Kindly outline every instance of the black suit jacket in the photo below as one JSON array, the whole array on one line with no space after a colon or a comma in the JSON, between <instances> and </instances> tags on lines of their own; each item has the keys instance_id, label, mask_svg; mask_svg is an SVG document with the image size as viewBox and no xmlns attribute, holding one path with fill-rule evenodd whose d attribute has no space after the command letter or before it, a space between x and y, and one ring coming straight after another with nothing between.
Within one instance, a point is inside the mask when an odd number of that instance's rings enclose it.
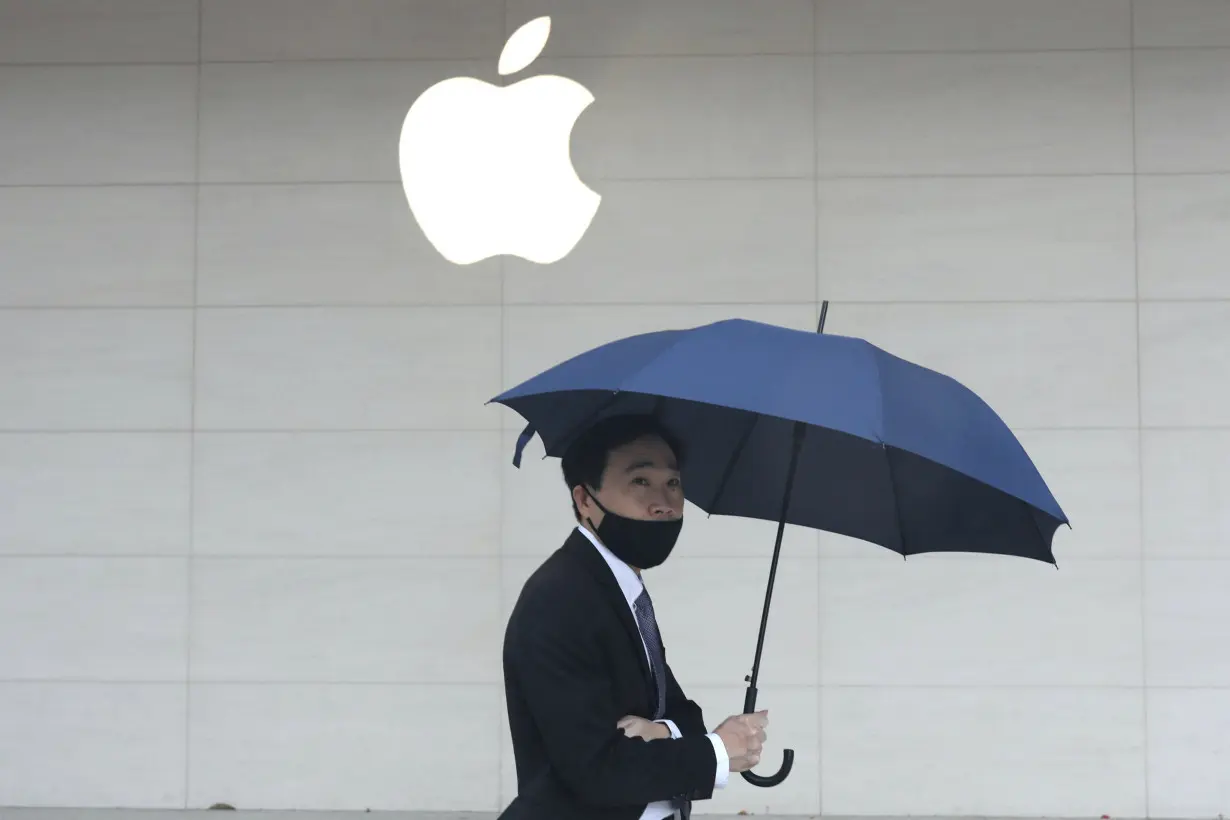
<instances>
[{"instance_id":1,"label":"black suit jacket","mask_svg":"<svg viewBox=\"0 0 1230 820\"><path fill-rule=\"evenodd\" d=\"M716 758L699 706L686 697L668 666L665 717L673 721L682 735L680 739L648 741L626 737L615 723L629 713L651 719L655 690L635 619L607 563L582 532L576 531L527 579L507 625L502 653L508 716L517 770L518 794L501 816L501 820L636 820L650 802L675 798L709 799L714 788Z\"/></svg>"}]
</instances>

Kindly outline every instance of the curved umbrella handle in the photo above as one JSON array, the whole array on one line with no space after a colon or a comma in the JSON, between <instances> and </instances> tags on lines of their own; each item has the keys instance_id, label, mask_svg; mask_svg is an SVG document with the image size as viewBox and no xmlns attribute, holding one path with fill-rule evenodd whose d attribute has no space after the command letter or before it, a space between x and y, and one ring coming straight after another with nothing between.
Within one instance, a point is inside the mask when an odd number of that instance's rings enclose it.
<instances>
[{"instance_id":1,"label":"curved umbrella handle","mask_svg":"<svg viewBox=\"0 0 1230 820\"><path fill-rule=\"evenodd\" d=\"M750 771L745 771L740 773L744 780L753 785L764 788L774 787L782 783L790 774L794 760L794 751L786 748L783 752L783 763L779 770L772 775L764 776L758 775ZM755 712L755 708L758 690L751 682L751 675L745 678L750 684L745 694L743 714L751 714Z\"/></svg>"},{"instance_id":2,"label":"curved umbrella handle","mask_svg":"<svg viewBox=\"0 0 1230 820\"><path fill-rule=\"evenodd\" d=\"M783 753L783 762L780 768L775 774L767 776L758 775L750 771L741 772L741 776L752 785L765 788L773 787L782 783L788 776L792 769L794 757L794 751L786 748Z\"/></svg>"}]
</instances>

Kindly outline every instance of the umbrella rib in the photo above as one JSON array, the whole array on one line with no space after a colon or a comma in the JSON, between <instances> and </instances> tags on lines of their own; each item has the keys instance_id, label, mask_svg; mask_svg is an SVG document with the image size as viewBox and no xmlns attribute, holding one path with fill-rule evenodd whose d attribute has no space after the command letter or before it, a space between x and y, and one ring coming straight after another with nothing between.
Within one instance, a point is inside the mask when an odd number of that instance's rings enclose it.
<instances>
[{"instance_id":1,"label":"umbrella rib","mask_svg":"<svg viewBox=\"0 0 1230 820\"><path fill-rule=\"evenodd\" d=\"M877 374L877 389L876 393L879 407L879 423L878 436L881 450L884 455L889 478L900 549L903 556L909 555L905 542L905 534L900 511L897 484L890 454L885 440L886 426L884 409L883 378L879 357L873 348L869 352Z\"/></svg>"},{"instance_id":2,"label":"umbrella rib","mask_svg":"<svg viewBox=\"0 0 1230 820\"><path fill-rule=\"evenodd\" d=\"M1043 544L1051 555L1051 563L1058 569L1058 565L1057 560L1054 555L1052 538L1048 539L1038 521L1036 509L1030 503L1022 501L1028 514ZM1070 523L1068 528L1071 529Z\"/></svg>"},{"instance_id":3,"label":"umbrella rib","mask_svg":"<svg viewBox=\"0 0 1230 820\"><path fill-rule=\"evenodd\" d=\"M901 518L897 485L888 446L881 441L881 449L884 454L889 478L900 547L902 556L909 556L905 541L905 533Z\"/></svg>"},{"instance_id":4,"label":"umbrella rib","mask_svg":"<svg viewBox=\"0 0 1230 820\"><path fill-rule=\"evenodd\" d=\"M760 414L750 413L750 422L746 427L741 436L731 457L728 461L720 483L709 505L711 510L710 515L712 515L724 493L725 489L744 448L755 426L760 419Z\"/></svg>"}]
</instances>

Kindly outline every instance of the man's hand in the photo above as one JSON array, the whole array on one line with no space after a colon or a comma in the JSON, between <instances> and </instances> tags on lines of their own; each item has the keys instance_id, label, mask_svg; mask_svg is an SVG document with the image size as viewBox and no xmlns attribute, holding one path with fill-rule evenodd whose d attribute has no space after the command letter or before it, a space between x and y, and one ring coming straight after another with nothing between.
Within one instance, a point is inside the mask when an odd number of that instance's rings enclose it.
<instances>
[{"instance_id":1,"label":"man's hand","mask_svg":"<svg viewBox=\"0 0 1230 820\"><path fill-rule=\"evenodd\" d=\"M660 739L667 739L671 737L670 729L665 724L653 722L637 716L626 715L617 722L617 728L622 729L626 737L638 737L646 741Z\"/></svg>"},{"instance_id":2,"label":"man's hand","mask_svg":"<svg viewBox=\"0 0 1230 820\"><path fill-rule=\"evenodd\" d=\"M730 759L729 770L733 772L741 772L751 770L759 762L764 743L767 737L765 730L768 724L767 709L754 713L731 716L721 723L715 731L724 744Z\"/></svg>"}]
</instances>

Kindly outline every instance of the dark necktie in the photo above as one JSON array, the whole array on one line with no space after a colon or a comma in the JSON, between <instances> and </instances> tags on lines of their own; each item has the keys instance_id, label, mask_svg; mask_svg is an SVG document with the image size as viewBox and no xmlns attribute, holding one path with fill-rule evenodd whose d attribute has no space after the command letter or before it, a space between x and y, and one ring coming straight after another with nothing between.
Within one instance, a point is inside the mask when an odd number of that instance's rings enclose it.
<instances>
[{"instance_id":1,"label":"dark necktie","mask_svg":"<svg viewBox=\"0 0 1230 820\"><path fill-rule=\"evenodd\" d=\"M664 717L666 680L664 653L658 626L650 597L647 591L644 587L634 602L633 607L640 632L649 656L651 671L655 680L657 698L653 720L660 720ZM677 798L671 801L683 820L689 820L690 816L691 802L682 798Z\"/></svg>"},{"instance_id":2,"label":"dark necktie","mask_svg":"<svg viewBox=\"0 0 1230 820\"><path fill-rule=\"evenodd\" d=\"M665 697L666 681L664 656L661 639L652 604L647 589L643 589L634 602L634 609L640 632L647 649L657 695L654 720L662 720L665 710Z\"/></svg>"}]
</instances>

